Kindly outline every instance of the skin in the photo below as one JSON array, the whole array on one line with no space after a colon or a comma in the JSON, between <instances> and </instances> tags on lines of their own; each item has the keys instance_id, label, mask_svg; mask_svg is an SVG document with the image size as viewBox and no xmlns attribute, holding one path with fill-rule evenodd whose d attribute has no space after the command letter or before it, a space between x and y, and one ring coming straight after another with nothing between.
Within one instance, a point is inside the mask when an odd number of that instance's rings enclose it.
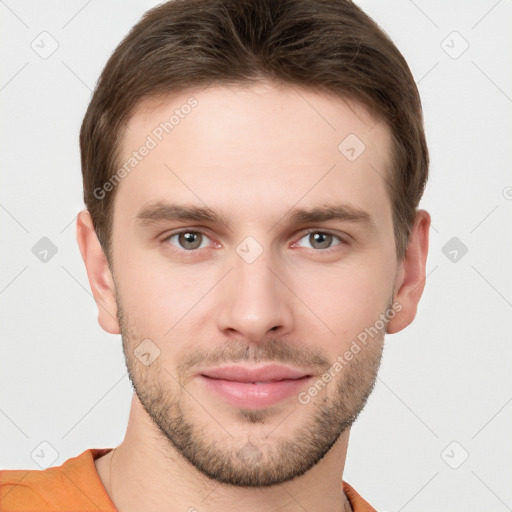
<instances>
[{"instance_id":1,"label":"skin","mask_svg":"<svg viewBox=\"0 0 512 512\"><path fill-rule=\"evenodd\" d=\"M385 333L398 332L413 321L424 286L430 216L424 210L418 210L405 258L399 262L395 250L391 204L384 182L390 160L390 133L385 123L377 123L360 104L324 94L262 82L249 87L215 87L176 94L142 102L128 123L122 146L122 162L141 146L153 129L193 95L199 104L117 185L113 217L112 264L110 268L95 234L89 213L82 210L77 219L77 238L99 313L99 323L106 332L122 335L128 369L135 389L126 436L119 447L96 461L97 474L120 512L145 509L157 511L215 510L351 510L341 486L350 428L372 388L380 361ZM295 395L265 409L244 409L228 404L202 384L195 374L200 370L242 359L241 364L259 366L266 362L279 362L306 371L319 379L365 328L372 326L394 301L400 309L330 382L305 405ZM139 226L136 215L157 200L210 208L223 214L226 224L167 220ZM293 208L318 207L339 202L367 215L369 221L333 220L290 225L285 216ZM349 161L337 147L350 134L355 134L367 147L355 161ZM149 366L142 364L133 351L146 338L161 352ZM248 235L256 240L263 252L249 264L236 250ZM170 236L185 228L196 234L197 249L180 236ZM335 235L315 241L310 231Z\"/></svg>"}]
</instances>

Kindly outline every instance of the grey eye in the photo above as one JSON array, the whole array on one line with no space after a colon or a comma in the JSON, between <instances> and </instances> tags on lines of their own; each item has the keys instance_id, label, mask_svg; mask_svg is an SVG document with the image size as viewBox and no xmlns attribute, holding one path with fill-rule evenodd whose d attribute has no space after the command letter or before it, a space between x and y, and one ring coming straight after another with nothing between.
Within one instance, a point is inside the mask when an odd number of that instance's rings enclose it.
<instances>
[{"instance_id":1,"label":"grey eye","mask_svg":"<svg viewBox=\"0 0 512 512\"><path fill-rule=\"evenodd\" d=\"M201 248L202 244L206 238L202 233L195 231L184 231L182 232L173 234L167 239L170 244L183 250L192 251L196 249ZM173 243L172 240L176 238L177 240L177 244Z\"/></svg>"},{"instance_id":2,"label":"grey eye","mask_svg":"<svg viewBox=\"0 0 512 512\"><path fill-rule=\"evenodd\" d=\"M333 240L337 239L340 240L340 238L332 234L325 232L319 231L315 231L306 234L301 240L307 239L308 243L310 244L311 248L319 250L323 250L331 248ZM337 243L333 245L338 245Z\"/></svg>"}]
</instances>

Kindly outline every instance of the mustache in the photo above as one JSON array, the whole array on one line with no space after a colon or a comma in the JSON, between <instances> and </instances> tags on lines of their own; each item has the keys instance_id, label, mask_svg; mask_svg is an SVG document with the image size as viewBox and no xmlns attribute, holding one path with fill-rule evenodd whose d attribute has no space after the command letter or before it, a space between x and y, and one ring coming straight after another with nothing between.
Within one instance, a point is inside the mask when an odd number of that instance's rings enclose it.
<instances>
[{"instance_id":1,"label":"mustache","mask_svg":"<svg viewBox=\"0 0 512 512\"><path fill-rule=\"evenodd\" d=\"M326 356L317 349L313 349L305 344L292 342L285 342L280 339L272 338L258 344L250 343L244 340L230 339L224 344L208 349L199 348L184 356L177 369L180 376L186 374L197 365L208 366L218 365L220 363L236 363L241 361L259 363L265 362L287 364L318 370L319 372L329 370L330 362Z\"/></svg>"}]
</instances>

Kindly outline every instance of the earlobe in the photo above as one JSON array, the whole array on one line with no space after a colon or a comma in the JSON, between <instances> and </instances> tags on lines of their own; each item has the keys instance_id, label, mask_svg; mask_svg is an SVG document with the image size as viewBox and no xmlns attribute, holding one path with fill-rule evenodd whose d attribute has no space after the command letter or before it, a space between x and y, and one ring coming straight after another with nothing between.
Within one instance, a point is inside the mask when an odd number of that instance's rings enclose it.
<instances>
[{"instance_id":1,"label":"earlobe","mask_svg":"<svg viewBox=\"0 0 512 512\"><path fill-rule=\"evenodd\" d=\"M429 240L430 215L424 210L418 210L410 233L408 247L404 258L400 265L396 280L394 301L400 304L401 308L398 314L388 322L387 333L392 334L400 331L406 327L412 322L416 315L417 307L424 289L426 276L426 261L428 252Z\"/></svg>"},{"instance_id":2,"label":"earlobe","mask_svg":"<svg viewBox=\"0 0 512 512\"><path fill-rule=\"evenodd\" d=\"M90 214L87 210L82 210L77 217L76 234L79 247L86 269L93 296L98 307L98 321L101 327L107 332L114 334L120 334L120 329L117 317L117 306L115 298L115 285L106 257L97 237Z\"/></svg>"}]
</instances>

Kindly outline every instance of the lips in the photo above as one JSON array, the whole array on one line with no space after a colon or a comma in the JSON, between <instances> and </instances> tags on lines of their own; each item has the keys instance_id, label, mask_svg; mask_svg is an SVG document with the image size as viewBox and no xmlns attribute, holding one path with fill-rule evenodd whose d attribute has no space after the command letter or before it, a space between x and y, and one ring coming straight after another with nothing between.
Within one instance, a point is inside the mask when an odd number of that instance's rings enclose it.
<instances>
[{"instance_id":1,"label":"lips","mask_svg":"<svg viewBox=\"0 0 512 512\"><path fill-rule=\"evenodd\" d=\"M238 408L242 407L252 409L258 409L272 406L296 396L313 377L302 371L282 365L274 364L256 368L246 367L238 365L207 369L197 374L198 380L207 392L219 397L231 406Z\"/></svg>"},{"instance_id":2,"label":"lips","mask_svg":"<svg viewBox=\"0 0 512 512\"><path fill-rule=\"evenodd\" d=\"M307 373L282 365L273 364L258 368L251 368L237 365L210 369L201 372L201 375L211 378L246 383L254 383L269 382L285 380L294 380L309 376Z\"/></svg>"}]
</instances>

